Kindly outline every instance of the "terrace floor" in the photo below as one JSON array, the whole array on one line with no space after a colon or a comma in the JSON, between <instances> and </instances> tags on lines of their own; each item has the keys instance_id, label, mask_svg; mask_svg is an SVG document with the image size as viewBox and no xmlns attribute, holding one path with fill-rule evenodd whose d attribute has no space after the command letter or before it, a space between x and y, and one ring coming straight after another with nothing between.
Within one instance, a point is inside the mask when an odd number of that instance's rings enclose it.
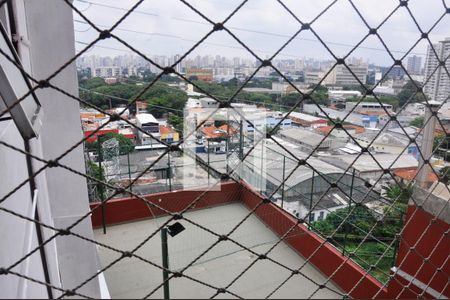
<instances>
[{"instance_id":1,"label":"terrace floor","mask_svg":"<svg viewBox=\"0 0 450 300\"><path fill-rule=\"evenodd\" d=\"M216 287L225 287L257 257L229 241L219 243L209 251L184 273ZM112 298L143 298L162 282L162 270L134 258L124 258L105 272L106 281ZM243 298L264 298L292 273L268 260L259 260L228 289ZM187 229L174 237L169 237L169 263L172 270L181 269L193 260L217 240L217 237L181 219L180 221ZM95 237L98 241L119 249L127 251L133 249L158 228L168 217L158 218L132 222L108 227L106 236L101 229L95 230ZM193 211L186 213L185 217L220 234L226 234L248 214L249 210L241 204L235 203ZM264 253L278 241L278 237L256 217L252 214L230 237L258 253ZM216 290L181 276L170 280L170 298L210 298ZM295 275L270 298L308 298L318 286L301 275ZM291 268L298 268L306 261L282 241L270 252L269 257ZM158 233L135 253L161 266L161 239ZM311 265L307 263L300 272L321 285L327 278ZM327 287L318 291L312 298L340 298L337 287L330 282ZM103 267L121 255L116 252L99 246L98 253ZM161 287L149 298L163 298L163 291ZM217 296L227 298L234 297L228 293Z\"/></svg>"}]
</instances>

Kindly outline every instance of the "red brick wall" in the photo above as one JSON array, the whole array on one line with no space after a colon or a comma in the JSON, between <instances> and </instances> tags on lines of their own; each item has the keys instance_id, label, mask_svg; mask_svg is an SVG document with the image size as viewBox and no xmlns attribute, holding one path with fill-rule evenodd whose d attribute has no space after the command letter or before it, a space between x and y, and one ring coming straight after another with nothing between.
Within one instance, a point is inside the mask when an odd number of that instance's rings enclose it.
<instances>
[{"instance_id":1,"label":"red brick wall","mask_svg":"<svg viewBox=\"0 0 450 300\"><path fill-rule=\"evenodd\" d=\"M105 212L106 224L110 225L124 222L160 216L167 214L163 210L153 207L140 199L130 197L110 200L105 204ZM149 195L144 197L148 202L153 203L166 210L175 213L183 210L204 192L202 191L194 191L183 190ZM195 205L192 209L196 209L228 203L234 201L238 201L240 197L240 186L235 183L224 183L221 187L221 191L211 191L206 193ZM98 227L102 226L102 209L98 208L93 211L92 218L93 227ZM98 203L91 203L91 210L98 206Z\"/></svg>"},{"instance_id":2,"label":"red brick wall","mask_svg":"<svg viewBox=\"0 0 450 300\"><path fill-rule=\"evenodd\" d=\"M326 276L331 276L340 265L342 266L331 279L338 286L344 291L348 292L361 280L358 286L352 292L350 296L354 298L372 298L381 288L382 290L378 297L386 298L386 289L382 289L382 285L371 276L364 276L366 272L356 264L350 260L345 261L345 257L335 248L328 243L319 248L319 246L323 243L323 239L310 231L302 224L297 224L297 220L292 216L274 204L270 203L261 205L254 213L279 236L284 235L293 225L296 228L289 234L285 240L297 253L306 258ZM254 209L261 200L258 196L251 192L243 189L241 199L249 209Z\"/></svg>"},{"instance_id":3,"label":"red brick wall","mask_svg":"<svg viewBox=\"0 0 450 300\"><path fill-rule=\"evenodd\" d=\"M450 227L448 223L438 219L433 223L429 223L433 220L434 216L423 210L414 206L409 206L407 214L407 224L404 230L396 262L396 267L420 281L440 293L444 290L443 295L450 298L450 287L448 283L450 271L450 263L448 260L450 253L450 245L448 233ZM395 280L391 281L388 289L389 297L411 298L417 295L407 289L403 289L403 286L410 283L397 275L395 279L400 280L401 284ZM414 291L421 293L421 289L411 286ZM432 299L433 295L424 295ZM428 262L424 262L424 258L428 258ZM441 267L442 271L436 270ZM414 250L410 249L414 246Z\"/></svg>"},{"instance_id":4,"label":"red brick wall","mask_svg":"<svg viewBox=\"0 0 450 300\"><path fill-rule=\"evenodd\" d=\"M284 235L291 227L295 228L285 237L285 242L304 258L308 258L311 263L326 276L332 276L332 281L344 291L348 292L353 289L350 296L354 298L370 298L377 294L377 298L415 298L417 293L421 293L421 289L413 285L408 289L402 289L408 282L397 275L385 288L364 270L352 261L343 256L340 251L327 243L321 246L323 239L310 231L302 224L297 224L297 220L291 215L272 203L261 205L254 213L279 236ZM400 269L436 290L441 292L447 283L450 270L448 259L450 252L450 245L448 238L449 224L437 219L419 240L421 236L434 216L422 210L410 205L407 215L407 219L414 218L408 224L404 231L397 258L396 267L404 260ZM130 221L164 215L165 211L155 208L151 208L141 200L134 198L111 199L105 206L106 214L106 223L110 225ZM228 203L235 201L240 201L250 209L254 209L261 199L256 192L252 192L235 183L223 183L220 191L207 192L196 204L192 209L198 209ZM173 213L183 210L199 196L204 192L201 191L176 191L145 196L146 200L159 206ZM102 218L101 209L95 209L92 215L92 222L94 227L102 226ZM450 297L448 285L444 292L444 296ZM422 266L423 257L429 257L429 261ZM409 247L414 245L419 241L413 252ZM443 272L437 272L436 267L442 268ZM91 210L99 204L92 203ZM342 265L340 269L333 275L337 268ZM427 293L425 297L432 298ZM358 286L353 288L359 282Z\"/></svg>"}]
</instances>

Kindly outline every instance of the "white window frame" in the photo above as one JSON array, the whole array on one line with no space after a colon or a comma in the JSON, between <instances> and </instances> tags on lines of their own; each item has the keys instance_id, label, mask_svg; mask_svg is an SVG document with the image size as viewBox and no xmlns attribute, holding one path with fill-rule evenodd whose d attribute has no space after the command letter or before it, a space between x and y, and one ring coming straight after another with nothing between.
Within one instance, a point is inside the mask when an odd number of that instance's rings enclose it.
<instances>
[{"instance_id":1,"label":"white window frame","mask_svg":"<svg viewBox=\"0 0 450 300\"><path fill-rule=\"evenodd\" d=\"M22 60L27 64L30 60L30 55L27 44L27 33L25 21L19 24L12 23L16 20L11 20L9 16L20 16L24 15L24 7L22 1L14 1L10 7L5 5L1 8L5 17L0 24L0 48L5 53L0 53L0 98L2 111L10 107L9 114L24 139L29 139L37 136L40 125L39 115L41 106L34 92L25 97L19 104L15 105L18 99L24 96L33 87L29 79L11 60L22 67L27 72L31 71L28 65L22 65ZM17 32L12 37L9 26L10 24L14 24ZM13 39L18 42L21 56L17 53L13 43ZM13 14L8 14L8 9L13 9ZM2 23L10 21L8 25Z\"/></svg>"}]
</instances>

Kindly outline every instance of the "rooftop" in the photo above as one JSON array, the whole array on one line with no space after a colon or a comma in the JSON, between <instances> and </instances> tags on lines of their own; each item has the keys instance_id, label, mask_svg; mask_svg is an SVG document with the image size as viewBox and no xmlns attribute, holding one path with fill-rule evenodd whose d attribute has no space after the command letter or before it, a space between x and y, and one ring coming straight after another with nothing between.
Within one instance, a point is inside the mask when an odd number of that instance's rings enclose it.
<instances>
[{"instance_id":1,"label":"rooftop","mask_svg":"<svg viewBox=\"0 0 450 300\"><path fill-rule=\"evenodd\" d=\"M217 287L227 286L234 278L256 259L255 255L230 242L224 242L216 246L187 269L185 274ZM130 258L117 264L104 273L112 298L143 298L162 282L161 270L135 258ZM228 289L244 298L264 298L287 278L291 272L269 260L259 261ZM181 270L216 241L218 237L184 221L180 221L187 230L168 240L170 269ZM167 216L151 219L117 225L109 227L106 236L99 230L95 230L95 239L119 249L132 249L140 243L167 220ZM193 211L186 214L187 218L219 234L226 234L250 212L245 206L239 203L220 206ZM251 215L244 226L240 226L230 237L245 246L259 253L263 253L276 244L280 239L255 216ZM217 290L183 277L170 281L170 290L172 298L208 298L214 295ZM295 276L271 297L278 298L307 298L316 290L317 286L304 277ZM281 263L292 268L300 268L306 261L286 244L281 241L268 256ZM161 243L159 235L152 238L136 252L139 256L159 264L161 260ZM105 248L99 247L99 255L103 267L122 255ZM333 291L341 291L334 285L328 282L327 287L315 294L314 298L340 298L341 296ZM301 271L314 281L323 283L327 278L308 263ZM161 287L149 298L163 298L163 292Z\"/></svg>"},{"instance_id":2,"label":"rooftop","mask_svg":"<svg viewBox=\"0 0 450 300\"><path fill-rule=\"evenodd\" d=\"M141 114L137 114L136 116L136 118L141 124L154 123L159 123L157 119L151 114L145 113Z\"/></svg>"},{"instance_id":3,"label":"rooftop","mask_svg":"<svg viewBox=\"0 0 450 300\"><path fill-rule=\"evenodd\" d=\"M312 131L310 131L300 128L289 128L281 131L280 130L279 136L288 138L292 140L297 141L302 144L305 144L311 146L315 146L319 145L323 139L324 138L323 136ZM321 144L322 146L324 143Z\"/></svg>"},{"instance_id":4,"label":"rooftop","mask_svg":"<svg viewBox=\"0 0 450 300\"><path fill-rule=\"evenodd\" d=\"M298 112L291 112L289 116L293 118L296 118L304 120L310 122L325 121L325 119L315 116Z\"/></svg>"},{"instance_id":5,"label":"rooftop","mask_svg":"<svg viewBox=\"0 0 450 300\"><path fill-rule=\"evenodd\" d=\"M402 170L396 170L393 172L395 176L397 176L408 181L411 181L415 179L417 175L417 168L410 168L412 169ZM430 182L436 182L440 179L436 176L436 174L431 172L427 174L427 181Z\"/></svg>"},{"instance_id":6,"label":"rooftop","mask_svg":"<svg viewBox=\"0 0 450 300\"><path fill-rule=\"evenodd\" d=\"M384 169L396 169L416 167L418 166L418 162L413 155L405 154L400 155L396 154L363 154L363 155L356 157L353 155L340 155L337 157L330 157L324 158L328 163L339 166L345 168L349 166L360 172L364 172L381 171Z\"/></svg>"},{"instance_id":7,"label":"rooftop","mask_svg":"<svg viewBox=\"0 0 450 300\"><path fill-rule=\"evenodd\" d=\"M342 126L347 130L355 130L356 135L357 134L366 132L365 131L365 128L360 126L345 124ZM332 130L340 130L338 129L334 129L334 126L323 126L316 128L315 131L324 135L326 135Z\"/></svg>"}]
</instances>

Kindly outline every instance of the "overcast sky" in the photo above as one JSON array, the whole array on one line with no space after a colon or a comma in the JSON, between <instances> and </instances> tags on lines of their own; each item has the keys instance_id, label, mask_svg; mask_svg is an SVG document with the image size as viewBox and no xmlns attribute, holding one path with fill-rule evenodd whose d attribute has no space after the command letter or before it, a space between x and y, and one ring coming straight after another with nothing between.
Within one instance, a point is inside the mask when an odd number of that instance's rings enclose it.
<instances>
[{"instance_id":1,"label":"overcast sky","mask_svg":"<svg viewBox=\"0 0 450 300\"><path fill-rule=\"evenodd\" d=\"M113 32L147 55L166 55L181 54L187 51L213 27L179 0L146 0ZM272 55L300 28L300 24L275 0L250 0L226 23L227 27L260 57L265 58ZM310 25L336 56L344 56L367 35L368 29L348 0L337 0L335 4ZM405 8L401 6L385 23L378 32L395 57L400 58L415 44L420 36L420 32ZM125 14L125 10L130 8L138 1L118 0L75 0L74 4L94 23L103 28L110 27ZM305 58L332 59L331 55L321 44L311 31L303 31L275 58ZM225 31L219 31L214 33L190 55L221 55L229 57L252 57L247 51ZM450 0L410 0L408 6L422 29L428 31L445 11L444 3L450 7ZM370 27L377 27L395 8L399 2L395 0L352 0ZM237 0L186 0L194 7L214 22L221 22L243 1ZM333 1L329 0L283 0L284 4L303 22L309 23ZM392 60L377 37L371 35L351 54L381 65L391 65ZM74 12L77 47L78 52L84 47L82 43L88 43L97 37L98 33L83 21L81 17ZM116 41L111 39L102 41L87 53L113 56L130 52L127 48ZM446 14L430 33L430 38L434 43L450 36L450 14ZM425 55L428 42L423 40L412 49L412 54Z\"/></svg>"}]
</instances>

